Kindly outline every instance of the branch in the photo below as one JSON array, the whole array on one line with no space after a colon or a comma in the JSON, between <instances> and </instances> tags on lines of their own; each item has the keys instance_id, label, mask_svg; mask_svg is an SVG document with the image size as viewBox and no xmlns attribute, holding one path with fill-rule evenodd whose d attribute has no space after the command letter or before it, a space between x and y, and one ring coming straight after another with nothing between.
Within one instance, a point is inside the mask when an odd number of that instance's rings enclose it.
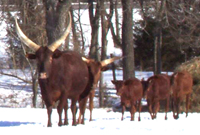
<instances>
[{"instance_id":1,"label":"branch","mask_svg":"<svg viewBox=\"0 0 200 135\"><path fill-rule=\"evenodd\" d=\"M0 71L0 74L3 75L4 75L16 78L26 83L32 84L32 81L26 80L16 75L5 73L2 71Z\"/></svg>"}]
</instances>

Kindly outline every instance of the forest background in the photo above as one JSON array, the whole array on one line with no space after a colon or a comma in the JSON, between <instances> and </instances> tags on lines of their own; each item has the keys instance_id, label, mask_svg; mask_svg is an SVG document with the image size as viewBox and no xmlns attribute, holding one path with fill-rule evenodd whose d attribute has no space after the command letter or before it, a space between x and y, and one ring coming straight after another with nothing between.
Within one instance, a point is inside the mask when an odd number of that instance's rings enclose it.
<instances>
[{"instance_id":1,"label":"forest background","mask_svg":"<svg viewBox=\"0 0 200 135\"><path fill-rule=\"evenodd\" d=\"M70 11L72 18L72 27L71 34L63 45L61 50L73 50L78 52L87 57L97 60L103 60L110 56L107 54L108 42L107 36L109 32L111 33L114 46L122 50L123 59L117 65L117 67L122 67L123 73L123 79L127 79L135 76L135 71L154 71L154 74L158 74L162 71L171 71L173 72L181 68L190 71L193 76L195 81L194 92L192 100L194 105L198 106L200 102L198 99L199 95L199 74L195 71L199 71L198 57L200 53L199 43L200 39L200 1L198 0L33 0L1 0L0 5L0 23L5 23L7 33L5 37L0 39L0 40L6 44L6 51L9 57L0 61L0 69L19 69L23 70L28 69L30 70L32 79L23 81L33 84L32 87L34 95L33 100L33 105L34 107L37 100L38 86L37 81L37 72L35 63L33 61L29 61L25 56L29 49L22 45L16 34L13 15L15 14L20 22L20 26L27 36L35 42L41 45L46 45L51 43L61 35L68 23L68 12ZM86 36L82 28L86 24L81 23L81 10L88 10L91 35L91 40L89 44L85 42ZM133 19L134 14L133 10L136 10L140 15L142 19L140 21ZM22 80L23 78L14 74L8 74L1 72L2 75L9 75ZM198 66L193 66L195 62ZM101 40L99 40L99 36L101 36Z\"/></svg>"}]
</instances>

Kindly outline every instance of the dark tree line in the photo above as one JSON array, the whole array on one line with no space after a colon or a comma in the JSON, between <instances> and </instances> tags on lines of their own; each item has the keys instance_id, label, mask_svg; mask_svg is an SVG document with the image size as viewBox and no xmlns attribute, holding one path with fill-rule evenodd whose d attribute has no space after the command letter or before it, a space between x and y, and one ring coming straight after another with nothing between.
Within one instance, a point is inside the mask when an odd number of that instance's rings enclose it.
<instances>
[{"instance_id":1,"label":"dark tree line","mask_svg":"<svg viewBox=\"0 0 200 135\"><path fill-rule=\"evenodd\" d=\"M200 1L194 0L83 0L28 0L3 0L0 2L1 8L1 18L0 22L6 22L7 27L7 38L4 40L8 46L7 47L8 52L11 61L10 68L31 69L32 78L34 95L34 106L35 106L37 91L37 71L34 64L25 57L26 51L30 51L26 47L21 45L16 35L15 30L13 15L12 11L16 11L21 27L27 36L35 42L41 45L46 45L51 43L57 39L65 28L68 22L68 11L72 16L72 32L64 44L60 49L64 50L71 49L96 60L102 60L108 57L106 53L108 45L107 42L107 36L109 32L112 34L113 42L115 46L121 48L123 57L122 61L123 73L123 78L127 79L135 76L135 70L153 70L155 74L159 74L162 70L169 71L173 71L175 67L183 62L191 59L191 58L199 55L199 22ZM84 38L88 36L84 34L82 27L80 11L82 7L89 12L89 18L91 33L91 40L89 46L86 45ZM133 20L133 9L137 9L142 18L140 21ZM90 48L88 54L84 53L86 48ZM98 35L100 30L103 35ZM118 9L122 9L120 14ZM101 36L101 41L99 41L99 36ZM119 18L121 14L123 18ZM115 18L113 23L112 18Z\"/></svg>"}]
</instances>

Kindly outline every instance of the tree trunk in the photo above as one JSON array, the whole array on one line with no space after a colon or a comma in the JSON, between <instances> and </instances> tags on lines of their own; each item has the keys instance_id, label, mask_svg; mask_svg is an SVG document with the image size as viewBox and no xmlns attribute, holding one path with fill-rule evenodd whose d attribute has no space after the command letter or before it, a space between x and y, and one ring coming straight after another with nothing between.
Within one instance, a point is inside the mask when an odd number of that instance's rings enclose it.
<instances>
[{"instance_id":1,"label":"tree trunk","mask_svg":"<svg viewBox=\"0 0 200 135\"><path fill-rule=\"evenodd\" d=\"M163 14L164 14L166 2L165 0L159 1L160 0L156 0L156 24L154 38L154 74L160 74L162 69L162 63L161 54L162 38L162 20L164 16Z\"/></svg>"},{"instance_id":2,"label":"tree trunk","mask_svg":"<svg viewBox=\"0 0 200 135\"><path fill-rule=\"evenodd\" d=\"M162 39L162 31L159 29L162 29L158 26L157 30L158 29L155 35L154 42L154 74L160 74L162 69L162 64L161 53Z\"/></svg>"},{"instance_id":3,"label":"tree trunk","mask_svg":"<svg viewBox=\"0 0 200 135\"><path fill-rule=\"evenodd\" d=\"M120 39L120 29L119 28L118 0L116 0L116 2L115 2L115 28L116 28L116 37L118 37L118 39ZM117 47L118 44L115 44L115 46ZM120 44L120 45L122 45ZM120 46L120 47L122 47Z\"/></svg>"},{"instance_id":4,"label":"tree trunk","mask_svg":"<svg viewBox=\"0 0 200 135\"><path fill-rule=\"evenodd\" d=\"M134 56L133 39L133 30L132 26L133 22L132 12L133 7L131 6L133 5L132 0L121 0L122 4L123 12L122 32L122 52L124 57L123 62L123 79L127 79L132 78L135 76L134 69L135 71Z\"/></svg>"},{"instance_id":5,"label":"tree trunk","mask_svg":"<svg viewBox=\"0 0 200 135\"><path fill-rule=\"evenodd\" d=\"M104 6L104 0L101 0L100 5L101 3L101 33L102 31L101 40L101 60L107 59L106 58L107 44L107 37L106 39L108 30L106 23L107 25L105 18L106 12Z\"/></svg>"},{"instance_id":6,"label":"tree trunk","mask_svg":"<svg viewBox=\"0 0 200 135\"><path fill-rule=\"evenodd\" d=\"M104 94L103 81L102 73L101 72L99 83L99 105L100 109L102 107L104 107Z\"/></svg>"},{"instance_id":7,"label":"tree trunk","mask_svg":"<svg viewBox=\"0 0 200 135\"><path fill-rule=\"evenodd\" d=\"M33 94L32 103L34 108L38 107L37 106L37 101L38 89L38 85L37 76L37 72L33 73L35 71L32 71L32 86Z\"/></svg>"},{"instance_id":8,"label":"tree trunk","mask_svg":"<svg viewBox=\"0 0 200 135\"><path fill-rule=\"evenodd\" d=\"M51 1L43 0L44 5L46 9L46 29L48 40L48 44L49 44L53 43L56 39L62 35L64 30L65 30L67 18L70 6L71 6L71 0L53 1Z\"/></svg>"},{"instance_id":9,"label":"tree trunk","mask_svg":"<svg viewBox=\"0 0 200 135\"><path fill-rule=\"evenodd\" d=\"M91 43L90 48L89 57L94 59L96 60L100 60L98 56L99 56L98 51L99 47L98 40L99 25L100 11L100 0L97 0L96 9L96 10L94 8L93 0L88 0L89 10L89 14L91 29ZM96 11L95 14L94 13L94 9Z\"/></svg>"},{"instance_id":10,"label":"tree trunk","mask_svg":"<svg viewBox=\"0 0 200 135\"><path fill-rule=\"evenodd\" d=\"M74 49L73 50L77 52L80 52L81 51L80 44L79 39L78 41L78 36L76 30L76 24L74 20L74 18L72 18L72 27L73 39L73 43ZM71 16L75 16L74 15L72 7L70 10L71 14Z\"/></svg>"}]
</instances>

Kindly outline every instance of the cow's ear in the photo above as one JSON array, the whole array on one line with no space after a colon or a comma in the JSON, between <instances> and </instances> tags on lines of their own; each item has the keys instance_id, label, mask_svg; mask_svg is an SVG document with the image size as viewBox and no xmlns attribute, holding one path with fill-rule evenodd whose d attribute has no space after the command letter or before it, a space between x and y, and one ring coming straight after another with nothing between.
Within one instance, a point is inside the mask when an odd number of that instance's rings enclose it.
<instances>
[{"instance_id":1,"label":"cow's ear","mask_svg":"<svg viewBox=\"0 0 200 135\"><path fill-rule=\"evenodd\" d=\"M107 67L103 67L102 66L101 71L105 71L109 70L109 67L105 66Z\"/></svg>"},{"instance_id":2,"label":"cow's ear","mask_svg":"<svg viewBox=\"0 0 200 135\"><path fill-rule=\"evenodd\" d=\"M55 59L60 57L62 54L62 52L58 50L56 50L53 55L53 59L54 57Z\"/></svg>"},{"instance_id":3,"label":"cow's ear","mask_svg":"<svg viewBox=\"0 0 200 135\"><path fill-rule=\"evenodd\" d=\"M29 59L36 59L36 55L34 54L26 54L26 57Z\"/></svg>"}]
</instances>

